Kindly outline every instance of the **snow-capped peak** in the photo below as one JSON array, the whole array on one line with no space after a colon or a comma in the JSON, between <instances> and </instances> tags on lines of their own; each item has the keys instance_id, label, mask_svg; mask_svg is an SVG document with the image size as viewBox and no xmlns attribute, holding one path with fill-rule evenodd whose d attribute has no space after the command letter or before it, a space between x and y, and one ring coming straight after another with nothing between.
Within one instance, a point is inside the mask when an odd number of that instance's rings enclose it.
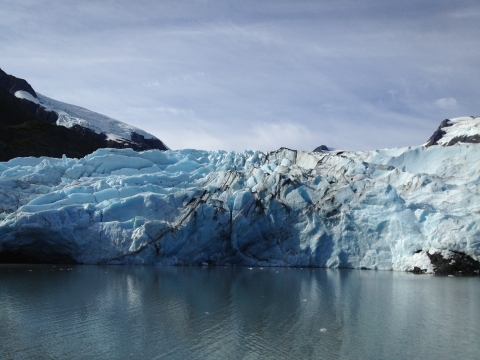
<instances>
[{"instance_id":1,"label":"snow-capped peak","mask_svg":"<svg viewBox=\"0 0 480 360\"><path fill-rule=\"evenodd\" d=\"M433 145L450 146L460 142L467 143L480 143L480 117L472 116L466 116L464 117L460 117L444 120L426 144L427 147Z\"/></svg>"},{"instance_id":2,"label":"snow-capped peak","mask_svg":"<svg viewBox=\"0 0 480 360\"><path fill-rule=\"evenodd\" d=\"M445 127L441 130L445 131L445 135L437 142L440 145L447 145L454 141L457 137L459 141L466 142L461 139L466 137L470 138L476 135L480 135L480 117L466 116L468 117L461 117L449 119L450 126Z\"/></svg>"}]
</instances>

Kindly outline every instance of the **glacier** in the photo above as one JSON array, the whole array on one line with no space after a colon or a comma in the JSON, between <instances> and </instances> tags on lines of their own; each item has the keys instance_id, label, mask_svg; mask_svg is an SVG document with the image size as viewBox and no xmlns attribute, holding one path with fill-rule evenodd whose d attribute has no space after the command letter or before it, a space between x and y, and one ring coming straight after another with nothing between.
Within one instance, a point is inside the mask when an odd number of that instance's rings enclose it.
<instances>
[{"instance_id":1,"label":"glacier","mask_svg":"<svg viewBox=\"0 0 480 360\"><path fill-rule=\"evenodd\" d=\"M417 146L369 151L304 152L283 148L273 152L246 151L242 153L220 151L180 150L134 152L130 149L101 149L81 159L17 158L0 164L0 254L22 254L43 262L68 261L86 264L228 265L263 266L303 266L341 268L360 268L406 271L419 268L427 272L433 271L428 254L461 252L480 260L480 160L480 144L459 142L451 146ZM465 124L467 117L453 122L450 131L458 135L455 126L472 129ZM479 118L469 118L475 127Z\"/></svg>"}]
</instances>

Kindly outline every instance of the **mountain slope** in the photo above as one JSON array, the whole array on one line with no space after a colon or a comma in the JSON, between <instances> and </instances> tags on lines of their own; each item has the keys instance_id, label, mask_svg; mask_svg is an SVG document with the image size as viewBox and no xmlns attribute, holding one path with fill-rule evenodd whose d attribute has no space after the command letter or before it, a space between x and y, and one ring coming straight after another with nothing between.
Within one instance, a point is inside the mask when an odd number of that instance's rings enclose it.
<instances>
[{"instance_id":1,"label":"mountain slope","mask_svg":"<svg viewBox=\"0 0 480 360\"><path fill-rule=\"evenodd\" d=\"M59 158L64 154L69 157L75 157L80 158L104 146L104 141L93 136L84 135L75 130L56 125L40 119L33 113L25 108L19 99L0 87L0 161L7 161L13 158L18 157L34 156L35 157L46 156Z\"/></svg>"},{"instance_id":2,"label":"mountain slope","mask_svg":"<svg viewBox=\"0 0 480 360\"><path fill-rule=\"evenodd\" d=\"M111 118L76 106L56 101L35 92L28 82L7 74L0 69L0 145L0 162L17 157L28 156L41 156L60 157L64 154L70 157L83 157L100 148L131 148L138 151L153 149L166 150L168 149L162 141L142 130Z\"/></svg>"}]
</instances>

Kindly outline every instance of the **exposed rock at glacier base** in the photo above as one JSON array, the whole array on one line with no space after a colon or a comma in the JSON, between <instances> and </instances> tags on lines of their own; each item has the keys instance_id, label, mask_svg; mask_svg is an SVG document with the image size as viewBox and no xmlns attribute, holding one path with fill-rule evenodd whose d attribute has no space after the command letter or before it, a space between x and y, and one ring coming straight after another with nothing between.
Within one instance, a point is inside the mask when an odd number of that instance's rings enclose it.
<instances>
[{"instance_id":1,"label":"exposed rock at glacier base","mask_svg":"<svg viewBox=\"0 0 480 360\"><path fill-rule=\"evenodd\" d=\"M444 251L432 254L426 253L430 259L434 269L435 274L440 275L473 276L480 276L480 263L467 255L457 251Z\"/></svg>"}]
</instances>

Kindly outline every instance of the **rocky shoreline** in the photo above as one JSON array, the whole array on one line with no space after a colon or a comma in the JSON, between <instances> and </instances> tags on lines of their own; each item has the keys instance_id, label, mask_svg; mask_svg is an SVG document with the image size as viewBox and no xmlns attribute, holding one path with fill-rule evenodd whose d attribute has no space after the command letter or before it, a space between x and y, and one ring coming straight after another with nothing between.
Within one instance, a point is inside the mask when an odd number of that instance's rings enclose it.
<instances>
[{"instance_id":1,"label":"rocky shoreline","mask_svg":"<svg viewBox=\"0 0 480 360\"><path fill-rule=\"evenodd\" d=\"M426 253L430 260L433 267L434 274L441 276L480 276L480 262L466 254L458 251L449 251L447 256L445 256L440 252L431 253L427 252ZM414 269L409 271L415 274L424 274L428 271L415 266Z\"/></svg>"}]
</instances>

